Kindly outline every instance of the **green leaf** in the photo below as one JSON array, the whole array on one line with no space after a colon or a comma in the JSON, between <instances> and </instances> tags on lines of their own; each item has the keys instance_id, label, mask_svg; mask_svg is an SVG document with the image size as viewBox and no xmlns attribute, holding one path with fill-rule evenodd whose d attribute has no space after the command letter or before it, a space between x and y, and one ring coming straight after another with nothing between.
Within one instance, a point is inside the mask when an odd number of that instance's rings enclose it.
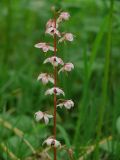
<instances>
[{"instance_id":1,"label":"green leaf","mask_svg":"<svg viewBox=\"0 0 120 160\"><path fill-rule=\"evenodd\" d=\"M118 117L116 123L116 127L119 134L120 132L120 117Z\"/></svg>"},{"instance_id":2,"label":"green leaf","mask_svg":"<svg viewBox=\"0 0 120 160\"><path fill-rule=\"evenodd\" d=\"M60 125L57 125L57 127L61 133L62 138L64 138L65 142L65 143L68 147L72 146L70 144L70 139L69 141L68 135L64 128Z\"/></svg>"},{"instance_id":3,"label":"green leaf","mask_svg":"<svg viewBox=\"0 0 120 160\"><path fill-rule=\"evenodd\" d=\"M109 153L113 153L117 148L117 144L118 146L117 142L113 141L109 141L105 143L100 145L100 148Z\"/></svg>"}]
</instances>

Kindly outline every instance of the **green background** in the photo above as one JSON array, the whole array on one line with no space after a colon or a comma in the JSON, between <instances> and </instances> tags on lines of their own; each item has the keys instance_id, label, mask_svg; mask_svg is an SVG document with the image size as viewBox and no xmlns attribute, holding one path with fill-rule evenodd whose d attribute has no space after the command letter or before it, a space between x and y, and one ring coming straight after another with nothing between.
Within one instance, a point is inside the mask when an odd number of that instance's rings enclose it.
<instances>
[{"instance_id":1,"label":"green background","mask_svg":"<svg viewBox=\"0 0 120 160\"><path fill-rule=\"evenodd\" d=\"M75 106L72 110L68 111L64 109L58 109L57 118L57 139L61 141L62 144L66 144L66 149L58 150L58 160L70 160L69 148L73 148L73 155L70 159L81 160L80 157L83 156L83 160L119 160L120 158L120 100L120 49L120 0L63 0L59 1L47 0L1 0L0 3L0 159L2 160L11 159L8 150L21 159L29 159L26 157L31 157L31 159L38 159L46 147L42 147L42 143L48 136L52 135L53 127L53 121L47 127L42 123L39 124L34 121L34 113L39 110L53 112L53 97L43 95L46 89L53 86L49 84L45 86L36 81L38 74L46 71L53 72L53 68L48 64L43 66L43 60L53 54L50 52L45 55L41 50L34 48L35 43L42 41L53 43L53 39L49 35L45 35L45 26L48 19L53 18L51 7L56 5L57 9L61 9L63 11L68 11L71 15L70 20L62 23L60 30L64 32L70 32L74 34L74 42L71 43L59 44L57 55L62 58L65 62L71 62L75 65L75 69L71 73L67 74L61 73L58 79L58 84L64 91L66 95L66 99L71 99L75 102ZM24 135L21 139L14 131L14 127L20 128ZM25 140L29 141L37 153L33 156L31 149L25 144ZM48 155L53 156L52 150L50 150ZM91 149L93 144L93 152L88 153ZM12 126L9 130L8 123ZM8 147L6 152L4 146Z\"/></svg>"}]
</instances>

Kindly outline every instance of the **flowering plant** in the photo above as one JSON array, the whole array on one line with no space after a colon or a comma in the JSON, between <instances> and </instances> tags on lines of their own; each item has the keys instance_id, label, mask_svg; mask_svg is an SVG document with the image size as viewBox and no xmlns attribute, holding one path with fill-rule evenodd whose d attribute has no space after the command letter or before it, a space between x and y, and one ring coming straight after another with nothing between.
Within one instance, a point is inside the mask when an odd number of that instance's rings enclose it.
<instances>
[{"instance_id":1,"label":"flowering plant","mask_svg":"<svg viewBox=\"0 0 120 160\"><path fill-rule=\"evenodd\" d=\"M51 115L45 112L39 111L35 113L35 117L36 121L40 121L42 120L47 124L49 123L49 119L53 118L54 122L54 131L53 136L51 136L44 141L43 144L43 145L45 144L54 148L54 160L56 160L56 149L57 147L61 147L61 143L57 140L56 139L56 115L57 107L61 107L60 108L64 107L67 109L72 109L70 108L74 107L74 102L71 100L64 100L58 99L57 101L57 96L61 95L65 96L65 94L63 90L61 88L57 87L57 74L59 74L62 72L70 72L73 68L74 70L74 66L71 62L65 63L64 63L62 59L56 56L57 50L57 40L59 44L65 41L73 41L74 37L72 33L62 33L58 30L60 23L64 21L69 20L70 16L71 15L67 12L61 12L59 15L59 17L55 12L54 19L49 19L46 25L46 29L45 33L50 35L53 37L54 41L54 45L52 46L49 45L49 43L43 42L42 42L35 44L35 47L41 49L42 49L43 52L53 51L54 53L55 54L51 57L47 57L44 61L43 64L49 63L53 66L54 74L55 75L52 75L48 73L40 73L38 77L38 81L41 81L44 85L48 83L49 82L53 83L55 85L51 88L46 90L45 95L54 95L54 111L53 115ZM58 69L59 66L63 66L59 70ZM58 70L58 73L57 71ZM58 102L60 103L57 103Z\"/></svg>"}]
</instances>

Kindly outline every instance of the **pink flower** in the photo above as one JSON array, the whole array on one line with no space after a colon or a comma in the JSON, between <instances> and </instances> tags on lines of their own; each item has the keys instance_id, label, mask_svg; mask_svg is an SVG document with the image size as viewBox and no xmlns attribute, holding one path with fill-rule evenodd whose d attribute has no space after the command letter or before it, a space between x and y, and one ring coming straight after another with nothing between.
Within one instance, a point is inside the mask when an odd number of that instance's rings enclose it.
<instances>
[{"instance_id":1,"label":"pink flower","mask_svg":"<svg viewBox=\"0 0 120 160\"><path fill-rule=\"evenodd\" d=\"M74 102L71 100L64 100L63 102L58 104L57 107L58 107L62 108L63 106L67 109L72 109L70 108L74 107Z\"/></svg>"},{"instance_id":2,"label":"pink flower","mask_svg":"<svg viewBox=\"0 0 120 160\"><path fill-rule=\"evenodd\" d=\"M62 89L61 89L57 87L52 87L54 88L48 89L45 93L45 95L51 95L55 94L58 95L63 94L61 95L65 96L65 94Z\"/></svg>"},{"instance_id":3,"label":"pink flower","mask_svg":"<svg viewBox=\"0 0 120 160\"><path fill-rule=\"evenodd\" d=\"M38 122L43 119L44 119L46 126L49 122L49 119L52 118L53 118L53 116L48 114L44 112L39 111L35 113L35 118L37 122Z\"/></svg>"},{"instance_id":4,"label":"pink flower","mask_svg":"<svg viewBox=\"0 0 120 160\"><path fill-rule=\"evenodd\" d=\"M74 40L73 35L72 33L66 33L66 35L65 33L63 37L59 39L59 42L62 42L66 40L67 41L73 42L72 41Z\"/></svg>"},{"instance_id":5,"label":"pink flower","mask_svg":"<svg viewBox=\"0 0 120 160\"><path fill-rule=\"evenodd\" d=\"M41 80L43 84L47 84L49 81L54 84L54 78L50 75L47 73L42 73L38 76L37 80L40 81Z\"/></svg>"},{"instance_id":6,"label":"pink flower","mask_svg":"<svg viewBox=\"0 0 120 160\"><path fill-rule=\"evenodd\" d=\"M62 70L62 72L65 71L70 72L73 68L74 70L74 65L71 63L65 63L67 64L63 64L65 65L60 69L58 73L60 73Z\"/></svg>"},{"instance_id":7,"label":"pink flower","mask_svg":"<svg viewBox=\"0 0 120 160\"><path fill-rule=\"evenodd\" d=\"M69 33L67 33L65 35L64 34L65 40L72 41L73 41L73 34Z\"/></svg>"},{"instance_id":8,"label":"pink flower","mask_svg":"<svg viewBox=\"0 0 120 160\"><path fill-rule=\"evenodd\" d=\"M36 44L35 45L36 48L41 48L43 51L44 52L50 51L48 50L54 51L54 47L50 46L46 43L41 43L43 42Z\"/></svg>"},{"instance_id":9,"label":"pink flower","mask_svg":"<svg viewBox=\"0 0 120 160\"><path fill-rule=\"evenodd\" d=\"M61 147L61 143L53 138L51 137L47 138L43 143L43 145L46 144L47 146L56 147Z\"/></svg>"},{"instance_id":10,"label":"pink flower","mask_svg":"<svg viewBox=\"0 0 120 160\"><path fill-rule=\"evenodd\" d=\"M61 13L57 20L58 23L64 20L69 20L70 16L71 15L67 12L61 12Z\"/></svg>"},{"instance_id":11,"label":"pink flower","mask_svg":"<svg viewBox=\"0 0 120 160\"><path fill-rule=\"evenodd\" d=\"M49 28L53 27L54 29L55 27L55 20L53 19L49 19L46 25L46 29ZM56 22L56 28L58 28L58 24Z\"/></svg>"},{"instance_id":12,"label":"pink flower","mask_svg":"<svg viewBox=\"0 0 120 160\"><path fill-rule=\"evenodd\" d=\"M55 56L51 56L53 57L50 57L44 60L46 61L42 62L45 64L46 63L50 63L54 66L57 67L59 65L64 65L64 63L61 58Z\"/></svg>"},{"instance_id":13,"label":"pink flower","mask_svg":"<svg viewBox=\"0 0 120 160\"><path fill-rule=\"evenodd\" d=\"M59 37L61 37L61 35L59 31L55 28L53 27L49 27L51 28L47 28L45 33L49 34L53 36L55 34Z\"/></svg>"}]
</instances>

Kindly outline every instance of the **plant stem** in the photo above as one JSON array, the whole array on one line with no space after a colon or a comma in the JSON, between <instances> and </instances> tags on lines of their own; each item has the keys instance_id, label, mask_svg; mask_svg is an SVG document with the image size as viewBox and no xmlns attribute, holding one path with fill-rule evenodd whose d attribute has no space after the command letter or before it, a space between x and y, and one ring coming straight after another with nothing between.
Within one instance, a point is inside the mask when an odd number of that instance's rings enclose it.
<instances>
[{"instance_id":1,"label":"plant stem","mask_svg":"<svg viewBox=\"0 0 120 160\"><path fill-rule=\"evenodd\" d=\"M56 139L56 110L57 100L56 93L54 93L54 139ZM54 87L56 87L57 83L57 69L58 68L54 67ZM56 34L54 34L54 56L56 56ZM58 159L57 158L56 154L57 152L56 147L54 147L54 160ZM54 15L55 29L56 27L56 14L54 14Z\"/></svg>"}]
</instances>

